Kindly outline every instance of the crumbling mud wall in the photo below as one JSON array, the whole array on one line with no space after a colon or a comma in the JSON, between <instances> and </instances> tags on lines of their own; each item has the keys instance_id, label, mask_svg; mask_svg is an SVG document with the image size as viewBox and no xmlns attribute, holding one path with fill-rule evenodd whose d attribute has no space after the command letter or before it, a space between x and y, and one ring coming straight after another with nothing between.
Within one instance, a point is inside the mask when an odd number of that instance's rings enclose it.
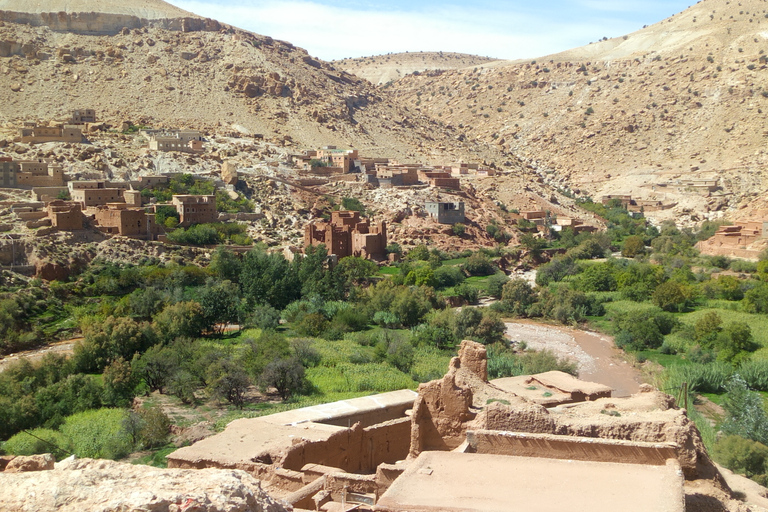
<instances>
[{"instance_id":1,"label":"crumbling mud wall","mask_svg":"<svg viewBox=\"0 0 768 512\"><path fill-rule=\"evenodd\" d=\"M374 473L380 463L393 463L406 458L410 444L411 423L409 418L403 418L364 428L359 422L350 428L332 434L327 440L317 441L304 441L291 446L280 461L282 468L299 471L307 464L319 464L336 468L352 473Z\"/></svg>"},{"instance_id":2,"label":"crumbling mud wall","mask_svg":"<svg viewBox=\"0 0 768 512\"><path fill-rule=\"evenodd\" d=\"M655 443L635 442L612 439L565 436L483 430L467 431L468 451L472 453L481 453L566 460L574 460L664 466L668 459L677 459L678 444L670 443Z\"/></svg>"}]
</instances>

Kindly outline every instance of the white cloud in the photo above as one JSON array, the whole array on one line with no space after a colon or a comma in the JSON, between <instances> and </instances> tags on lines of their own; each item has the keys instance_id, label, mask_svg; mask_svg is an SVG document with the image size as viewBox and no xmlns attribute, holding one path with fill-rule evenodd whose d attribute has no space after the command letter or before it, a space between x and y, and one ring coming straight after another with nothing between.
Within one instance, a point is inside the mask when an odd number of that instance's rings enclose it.
<instances>
[{"instance_id":1,"label":"white cloud","mask_svg":"<svg viewBox=\"0 0 768 512\"><path fill-rule=\"evenodd\" d=\"M285 40L304 48L311 54L326 60L409 51L449 51L509 59L538 57L595 41L604 36L618 36L639 28L632 23L614 20L596 20L588 22L556 22L541 15L499 10L443 6L411 11L359 10L327 6L315 2L291 0L276 0L261 2L257 5L218 5L199 0L181 0L175 2L179 7L247 30Z\"/></svg>"}]
</instances>

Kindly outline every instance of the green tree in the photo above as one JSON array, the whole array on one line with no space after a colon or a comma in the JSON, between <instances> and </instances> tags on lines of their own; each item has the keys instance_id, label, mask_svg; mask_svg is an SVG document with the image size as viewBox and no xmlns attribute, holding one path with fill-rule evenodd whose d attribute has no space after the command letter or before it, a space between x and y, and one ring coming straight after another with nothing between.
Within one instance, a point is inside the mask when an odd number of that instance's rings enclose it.
<instances>
[{"instance_id":1,"label":"green tree","mask_svg":"<svg viewBox=\"0 0 768 512\"><path fill-rule=\"evenodd\" d=\"M763 401L759 394L749 390L745 381L738 375L734 375L726 387L726 392L722 405L727 414L725 421L721 425L722 432L728 435L737 435L743 438L750 439L764 444L768 443L768 416L764 408Z\"/></svg>"},{"instance_id":2,"label":"green tree","mask_svg":"<svg viewBox=\"0 0 768 512\"><path fill-rule=\"evenodd\" d=\"M90 373L99 371L118 358L131 358L133 354L141 351L145 346L147 339L142 325L129 318L123 317L109 317L101 321L91 318L83 319L82 324L83 340L74 346L74 359L76 368L80 371Z\"/></svg>"},{"instance_id":3,"label":"green tree","mask_svg":"<svg viewBox=\"0 0 768 512\"><path fill-rule=\"evenodd\" d=\"M720 332L722 331L722 319L715 311L707 311L694 325L694 338L702 347L711 349L713 348Z\"/></svg>"},{"instance_id":4,"label":"green tree","mask_svg":"<svg viewBox=\"0 0 768 512\"><path fill-rule=\"evenodd\" d=\"M692 298L693 294L690 287L677 281L669 280L659 285L654 292L652 298L654 304L666 311L678 312L683 311Z\"/></svg>"},{"instance_id":5,"label":"green tree","mask_svg":"<svg viewBox=\"0 0 768 512\"><path fill-rule=\"evenodd\" d=\"M228 324L238 323L240 299L239 288L231 282L226 280L222 281L218 281L210 280L203 289L200 294L200 305L202 309L204 329L211 330L217 334L222 334Z\"/></svg>"},{"instance_id":6,"label":"green tree","mask_svg":"<svg viewBox=\"0 0 768 512\"><path fill-rule=\"evenodd\" d=\"M238 283L242 267L241 261L235 253L223 246L219 246L214 251L208 269L217 277L222 280L228 280L234 283Z\"/></svg>"},{"instance_id":7,"label":"green tree","mask_svg":"<svg viewBox=\"0 0 768 512\"><path fill-rule=\"evenodd\" d=\"M166 342L169 342L180 337L185 337L194 338L200 336L205 326L205 318L203 309L199 303L194 301L189 301L185 302L180 302L168 306L155 316L153 324L154 329L160 339Z\"/></svg>"},{"instance_id":8,"label":"green tree","mask_svg":"<svg viewBox=\"0 0 768 512\"><path fill-rule=\"evenodd\" d=\"M468 274L472 276L482 276L493 275L497 269L489 259L483 254L479 252L474 253L468 258L463 267Z\"/></svg>"},{"instance_id":9,"label":"green tree","mask_svg":"<svg viewBox=\"0 0 768 512\"><path fill-rule=\"evenodd\" d=\"M208 387L211 395L219 399L223 399L241 409L245 400L245 393L251 385L251 381L248 375L240 365L229 359L222 359L213 364L208 370L210 375L209 379L210 383Z\"/></svg>"},{"instance_id":10,"label":"green tree","mask_svg":"<svg viewBox=\"0 0 768 512\"><path fill-rule=\"evenodd\" d=\"M631 235L625 239L622 248L621 252L622 256L630 258L634 258L635 256L643 254L645 250L645 245L643 239L639 236L635 235Z\"/></svg>"},{"instance_id":11,"label":"green tree","mask_svg":"<svg viewBox=\"0 0 768 512\"><path fill-rule=\"evenodd\" d=\"M517 278L508 281L502 288L501 302L503 311L511 313L517 316L527 316L529 309L537 300L537 295L528 282L522 279Z\"/></svg>"},{"instance_id":12,"label":"green tree","mask_svg":"<svg viewBox=\"0 0 768 512\"><path fill-rule=\"evenodd\" d=\"M718 360L730 362L737 364L749 358L749 353L755 351L759 347L753 340L751 329L747 323L735 321L727 324L718 337L716 344Z\"/></svg>"},{"instance_id":13,"label":"green tree","mask_svg":"<svg viewBox=\"0 0 768 512\"><path fill-rule=\"evenodd\" d=\"M283 401L295 393L299 392L306 387L307 382L305 376L305 372L304 367L297 358L291 358L289 359L277 359L269 363L265 368L261 376L260 381L263 388L274 387Z\"/></svg>"}]
</instances>

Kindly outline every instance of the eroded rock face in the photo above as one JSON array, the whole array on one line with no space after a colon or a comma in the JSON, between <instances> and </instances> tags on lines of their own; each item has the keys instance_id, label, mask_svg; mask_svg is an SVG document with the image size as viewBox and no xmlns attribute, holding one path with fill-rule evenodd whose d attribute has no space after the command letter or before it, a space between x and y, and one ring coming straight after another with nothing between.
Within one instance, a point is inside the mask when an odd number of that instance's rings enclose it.
<instances>
[{"instance_id":1,"label":"eroded rock face","mask_svg":"<svg viewBox=\"0 0 768 512\"><path fill-rule=\"evenodd\" d=\"M103 460L82 459L62 461L51 471L31 473L0 473L0 504L3 511L70 512L93 511L106 512L136 510L150 510L154 512L176 512L184 510L193 510L201 512L285 512L286 508L270 497L262 490L258 481L243 471L210 469L196 470L162 469Z\"/></svg>"}]
</instances>

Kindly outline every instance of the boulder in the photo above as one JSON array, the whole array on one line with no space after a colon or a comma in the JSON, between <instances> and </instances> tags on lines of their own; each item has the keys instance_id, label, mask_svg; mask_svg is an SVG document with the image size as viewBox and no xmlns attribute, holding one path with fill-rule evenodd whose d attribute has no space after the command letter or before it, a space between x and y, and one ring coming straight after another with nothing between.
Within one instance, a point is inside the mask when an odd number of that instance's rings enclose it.
<instances>
[{"instance_id":1,"label":"boulder","mask_svg":"<svg viewBox=\"0 0 768 512\"><path fill-rule=\"evenodd\" d=\"M89 510L112 512L135 510L151 510L157 512L184 511L209 512L285 512L286 508L270 497L261 489L259 481L242 470L203 469L199 470L163 469L104 460L81 459L77 460L67 459L43 475L36 473L3 474L0 490L0 501L3 510L34 510L38 512L77 512Z\"/></svg>"},{"instance_id":2,"label":"boulder","mask_svg":"<svg viewBox=\"0 0 768 512\"><path fill-rule=\"evenodd\" d=\"M221 170L221 178L226 184L235 185L238 181L237 168L235 164L229 161L225 161L222 165Z\"/></svg>"},{"instance_id":3,"label":"boulder","mask_svg":"<svg viewBox=\"0 0 768 512\"><path fill-rule=\"evenodd\" d=\"M9 461L5 469L4 473L13 473L32 472L53 470L55 459L51 454L39 454L41 455L22 456L18 456Z\"/></svg>"}]
</instances>

